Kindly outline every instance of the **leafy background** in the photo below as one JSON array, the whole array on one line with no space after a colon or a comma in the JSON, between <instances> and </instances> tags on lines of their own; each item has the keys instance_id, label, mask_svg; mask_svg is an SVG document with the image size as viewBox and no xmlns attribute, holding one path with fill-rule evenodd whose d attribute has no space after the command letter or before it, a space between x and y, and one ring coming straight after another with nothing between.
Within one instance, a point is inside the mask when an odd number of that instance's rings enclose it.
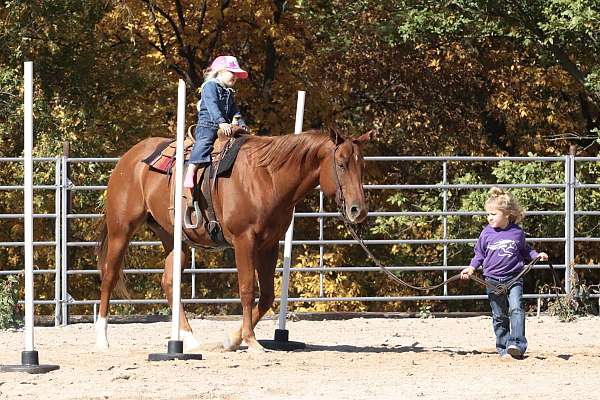
<instances>
[{"instance_id":1,"label":"leafy background","mask_svg":"<svg viewBox=\"0 0 600 400\"><path fill-rule=\"evenodd\" d=\"M117 157L138 141L149 136L174 136L177 79L183 78L188 86L187 122L195 120L195 101L204 68L219 54L235 54L251 77L236 86L238 102L255 135L277 135L292 132L296 90L307 90L305 128L335 124L352 134L378 128L377 140L367 146L368 155L447 155L548 156L565 155L574 144L578 155L597 156L599 147L600 65L600 11L597 2L578 0L511 1L455 0L448 2L349 0L280 0L220 1L96 0L39 2L2 0L0 6L0 158L22 155L22 65L25 60L34 60L35 84L35 156L60 156L67 141L72 157ZM449 165L450 183L484 183L564 182L562 164L512 163L456 163ZM324 296L408 295L378 273L359 274L339 271L323 274ZM369 238L441 238L442 224L440 217L370 219L365 232ZM440 183L440 164L416 162L369 164L366 180L372 183ZM440 192L416 191L370 191L370 210L442 211ZM380 246L373 250L389 265L439 265L444 249L438 245ZM423 306L417 302L388 303L292 303L296 310L413 310ZM559 190L514 190L528 210L560 210L564 194ZM235 297L237 284L233 276L217 274L198 278L198 297ZM526 219L523 228L534 237L560 237L564 229L561 217L533 216ZM111 165L87 163L74 166L71 172L75 185L106 183ZM327 246L324 252L327 266L370 264L359 248ZM158 275L131 275L129 285L134 298L162 297ZM481 210L485 191L450 191L450 210ZM482 218L450 217L450 237L476 237L483 224ZM76 299L97 298L97 276L70 277L69 293ZM132 247L128 267L162 267L160 251ZM103 193L77 192L73 194L73 213L99 212ZM289 295L311 297L319 294L319 273L292 280ZM72 269L90 269L96 262L91 248L71 249ZM24 232L18 220L1 219L0 241L20 241ZM21 193L5 191L0 192L0 213L15 213L22 209ZM72 220L73 240L95 240L94 220ZM4 248L0 254L1 270L21 269L22 256L20 248ZM3 163L0 173L2 184L17 185L23 180L19 163ZM598 190L579 190L576 202L579 210L599 210ZM576 235L598 237L598 216L577 217ZM296 265L318 266L318 248L300 247L294 250ZM592 245L577 242L577 264L596 264L600 254ZM484 309L485 303L457 302L428 304L436 311ZM465 265L470 257L472 246L450 245L449 264ZM197 257L201 266L231 265L231 254L207 253ZM581 182L599 183L599 165L587 162L576 171ZM54 184L53 162L36 164L35 183ZM35 240L51 240L55 228L51 221L35 219ZM53 298L53 276L36 274L41 298ZM34 199L36 212L53 212L54 196L41 192ZM297 220L295 237L315 237L315 221ZM440 273L404 273L418 285L439 281ZM38 249L35 263L40 269L54 264L53 250ZM166 312L163 306L116 306L119 312ZM196 312L219 313L239 312L238 306L196 306ZM563 251L560 243L538 244L560 263ZM326 220L326 238L346 235L335 220ZM536 271L527 291L534 291L550 278ZM593 269L580 271L584 280L598 281L598 274ZM310 196L301 209L315 210L319 198ZM473 292L476 288L466 285L450 288L453 293ZM151 239L149 232L140 232L138 239Z\"/></svg>"}]
</instances>

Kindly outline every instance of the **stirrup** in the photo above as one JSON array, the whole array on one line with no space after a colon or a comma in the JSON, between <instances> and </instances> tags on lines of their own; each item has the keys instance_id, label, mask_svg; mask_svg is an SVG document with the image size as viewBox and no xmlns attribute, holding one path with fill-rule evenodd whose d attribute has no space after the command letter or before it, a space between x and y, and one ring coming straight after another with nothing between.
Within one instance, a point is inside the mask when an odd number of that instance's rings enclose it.
<instances>
[{"instance_id":1,"label":"stirrup","mask_svg":"<svg viewBox=\"0 0 600 400\"><path fill-rule=\"evenodd\" d=\"M187 229L194 229L198 227L198 223L201 217L200 208L197 201L193 201L193 207L188 205L185 210L183 218L184 227ZM195 222L192 222L192 214L195 214Z\"/></svg>"},{"instance_id":2,"label":"stirrup","mask_svg":"<svg viewBox=\"0 0 600 400\"><path fill-rule=\"evenodd\" d=\"M208 232L210 236L215 236L219 234L221 230L221 227L218 221L214 220L215 221L209 221L206 226Z\"/></svg>"}]
</instances>

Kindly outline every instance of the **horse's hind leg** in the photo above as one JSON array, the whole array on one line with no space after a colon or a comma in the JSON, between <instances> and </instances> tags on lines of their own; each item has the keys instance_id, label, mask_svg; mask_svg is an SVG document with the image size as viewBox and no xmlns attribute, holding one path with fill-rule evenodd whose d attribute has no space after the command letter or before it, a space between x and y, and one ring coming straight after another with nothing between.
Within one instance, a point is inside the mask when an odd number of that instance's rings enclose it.
<instances>
[{"instance_id":1,"label":"horse's hind leg","mask_svg":"<svg viewBox=\"0 0 600 400\"><path fill-rule=\"evenodd\" d=\"M109 181L106 202L104 222L101 230L98 263L102 279L101 285L99 315L95 326L96 334L96 349L101 350L107 350L109 346L107 336L107 316L109 308L109 303L112 292L115 287L120 295L127 296L127 291L123 282L123 276L122 267L128 244L134 234L146 218L147 214L142 192L137 185L130 184L128 190L123 190L120 185L115 185L115 176L121 177L128 166L124 156L113 172Z\"/></svg>"},{"instance_id":2,"label":"horse's hind leg","mask_svg":"<svg viewBox=\"0 0 600 400\"><path fill-rule=\"evenodd\" d=\"M110 299L113 289L119 284L123 285L121 281L122 275L122 265L127 249L128 244L135 231L139 226L141 221L137 220L127 224L108 223L106 229L106 237L102 240L106 240L107 249L103 260L100 265L102 276L99 313L95 326L96 336L96 349L102 351L108 350L109 345L107 337L107 317ZM121 291L126 293L124 286Z\"/></svg>"}]
</instances>

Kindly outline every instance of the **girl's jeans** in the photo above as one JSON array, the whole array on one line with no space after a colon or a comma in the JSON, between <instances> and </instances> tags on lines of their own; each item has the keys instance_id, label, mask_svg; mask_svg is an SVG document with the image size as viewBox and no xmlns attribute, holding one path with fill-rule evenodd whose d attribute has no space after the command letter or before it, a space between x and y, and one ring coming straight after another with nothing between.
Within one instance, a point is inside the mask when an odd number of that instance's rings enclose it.
<instances>
[{"instance_id":1,"label":"girl's jeans","mask_svg":"<svg viewBox=\"0 0 600 400\"><path fill-rule=\"evenodd\" d=\"M217 136L217 128L204 127L197 124L195 131L195 142L192 148L191 154L188 162L191 164L205 164L211 162L211 155L213 148L213 146Z\"/></svg>"},{"instance_id":2,"label":"girl's jeans","mask_svg":"<svg viewBox=\"0 0 600 400\"><path fill-rule=\"evenodd\" d=\"M505 354L508 346L516 345L523 355L527 347L527 341L525 337L525 314L522 305L523 281L521 278L511 286L506 294L496 295L488 287L487 292L492 311L493 328L496 336L496 346L497 352L501 355ZM512 278L504 280L497 280L486 276L486 281L496 285Z\"/></svg>"}]
</instances>

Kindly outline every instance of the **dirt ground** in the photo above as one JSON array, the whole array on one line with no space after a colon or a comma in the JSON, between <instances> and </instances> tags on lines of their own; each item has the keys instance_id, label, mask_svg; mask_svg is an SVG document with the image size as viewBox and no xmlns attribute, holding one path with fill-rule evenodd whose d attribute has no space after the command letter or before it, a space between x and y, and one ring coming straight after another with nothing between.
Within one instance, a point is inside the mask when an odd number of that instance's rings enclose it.
<instances>
[{"instance_id":1,"label":"dirt ground","mask_svg":"<svg viewBox=\"0 0 600 400\"><path fill-rule=\"evenodd\" d=\"M190 321L197 336L204 344L201 350L203 361L147 362L148 353L165 353L171 323L109 324L109 353L93 353L94 333L92 324L75 324L64 327L35 327L35 348L39 351L41 364L58 364L60 369L46 374L0 373L0 399L337 399L600 399L600 317L582 318L572 323L562 323L549 317L527 317L528 354L524 360L502 360L494 353L494 341L490 317L418 319L406 318L356 318L345 320L289 321L290 339L307 343L306 350L288 352L278 351L256 354L243 350L227 353L213 350L226 331L238 327L238 322L200 319ZM21 352L24 348L23 331L0 331L0 364L19 364ZM257 329L258 339L272 339L277 320L261 321Z\"/></svg>"}]
</instances>

